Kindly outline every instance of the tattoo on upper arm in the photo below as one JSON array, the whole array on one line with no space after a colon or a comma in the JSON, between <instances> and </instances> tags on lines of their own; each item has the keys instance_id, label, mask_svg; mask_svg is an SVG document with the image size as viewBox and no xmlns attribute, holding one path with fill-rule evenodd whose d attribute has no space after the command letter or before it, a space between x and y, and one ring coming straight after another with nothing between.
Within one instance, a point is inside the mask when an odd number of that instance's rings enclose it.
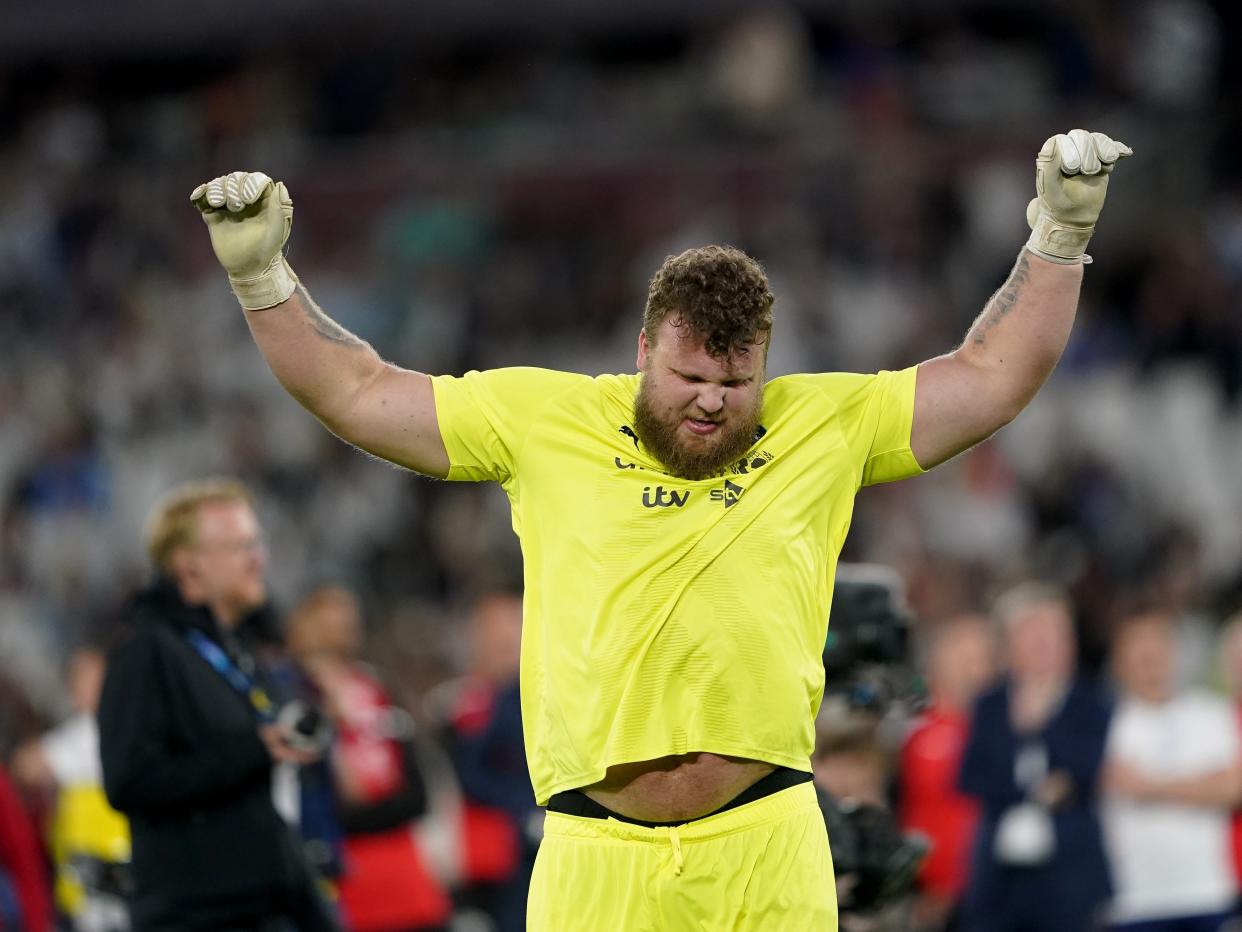
<instances>
[{"instance_id":1,"label":"tattoo on upper arm","mask_svg":"<svg viewBox=\"0 0 1242 932\"><path fill-rule=\"evenodd\" d=\"M990 301L987 308L974 327L972 333L973 343L984 344L986 331L997 325L1012 309L1017 302L1023 286L1028 281L1029 265L1025 249L1022 251L1009 277Z\"/></svg>"},{"instance_id":2,"label":"tattoo on upper arm","mask_svg":"<svg viewBox=\"0 0 1242 932\"><path fill-rule=\"evenodd\" d=\"M365 342L348 331L325 314L310 296L304 287L300 289L304 304L307 310L307 317L313 329L321 336L336 343L352 346L366 346Z\"/></svg>"}]
</instances>

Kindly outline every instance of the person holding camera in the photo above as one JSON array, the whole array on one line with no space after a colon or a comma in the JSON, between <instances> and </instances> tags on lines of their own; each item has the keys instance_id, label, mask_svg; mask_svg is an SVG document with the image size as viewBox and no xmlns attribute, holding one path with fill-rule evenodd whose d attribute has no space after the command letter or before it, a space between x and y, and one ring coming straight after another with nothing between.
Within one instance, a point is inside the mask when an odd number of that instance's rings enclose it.
<instances>
[{"instance_id":1,"label":"person holding camera","mask_svg":"<svg viewBox=\"0 0 1242 932\"><path fill-rule=\"evenodd\" d=\"M315 689L327 725L335 738L324 761L340 829L343 867L338 884L340 912L351 932L428 932L447 928L453 905L419 845L414 821L429 811L429 792L416 750L412 717L397 705L378 673L361 661L364 633L361 603L351 590L336 586L321 586L310 591L289 613L286 644L295 663Z\"/></svg>"},{"instance_id":2,"label":"person holding camera","mask_svg":"<svg viewBox=\"0 0 1242 932\"><path fill-rule=\"evenodd\" d=\"M132 601L129 633L111 658L101 695L98 718L104 788L111 804L131 820L133 889L130 907L135 932L147 930L269 932L336 930L338 926L297 843L272 802L272 768L276 763L308 764L316 755L296 747L290 726L278 720L257 665L232 634L241 621L265 601L265 551L250 493L240 482L214 478L177 486L156 507L148 525L146 546L159 578Z\"/></svg>"}]
</instances>

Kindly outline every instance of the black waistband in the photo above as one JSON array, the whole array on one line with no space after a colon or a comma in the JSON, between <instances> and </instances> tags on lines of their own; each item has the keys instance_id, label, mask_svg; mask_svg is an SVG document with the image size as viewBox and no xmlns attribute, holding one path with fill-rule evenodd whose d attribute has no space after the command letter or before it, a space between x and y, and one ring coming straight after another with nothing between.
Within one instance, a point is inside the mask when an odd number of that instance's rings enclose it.
<instances>
[{"instance_id":1,"label":"black waistband","mask_svg":"<svg viewBox=\"0 0 1242 932\"><path fill-rule=\"evenodd\" d=\"M549 800L547 807L548 811L575 816L598 819L612 818L622 822L650 828L682 825L694 820L681 820L665 822L652 822L631 818L617 813L600 804L577 789L556 793ZM707 818L758 800L775 793L812 780L810 773L785 767L778 768L759 780L730 801L716 810L697 818Z\"/></svg>"}]
</instances>

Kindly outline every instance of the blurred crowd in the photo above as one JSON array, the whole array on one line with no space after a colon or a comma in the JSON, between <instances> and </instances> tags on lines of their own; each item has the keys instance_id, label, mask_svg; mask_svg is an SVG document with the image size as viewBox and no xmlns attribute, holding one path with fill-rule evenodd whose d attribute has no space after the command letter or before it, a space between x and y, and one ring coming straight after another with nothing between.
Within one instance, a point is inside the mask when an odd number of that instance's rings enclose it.
<instances>
[{"instance_id":1,"label":"blurred crowd","mask_svg":"<svg viewBox=\"0 0 1242 932\"><path fill-rule=\"evenodd\" d=\"M503 891L461 895L462 857L492 880L518 870L528 852L519 761L483 762L471 741L514 710L503 644L514 631L484 633L492 593L520 591L520 558L500 491L422 481L359 455L331 437L278 388L253 346L187 195L196 183L234 168L259 169L287 182L298 208L289 259L326 311L398 363L436 373L523 363L592 372L630 371L647 279L665 255L702 242L732 242L764 262L778 300L769 372L903 367L953 347L1007 269L1024 237L1033 155L1046 135L1081 125L1131 144L1094 242L1075 334L1057 373L1029 410L998 437L921 479L869 491L860 498L845 556L896 567L930 643L965 644L958 621L986 610L1009 583L1040 577L1070 593L1080 669L1096 676L1118 661L1114 640L1140 610L1160 615L1177 647L1179 685L1205 681L1223 620L1242 600L1242 474L1231 467L1242 450L1242 169L1242 25L1233 6L1189 0L1074 5L1007 3L764 5L680 27L614 23L591 31L534 30L518 40L470 31L416 47L360 26L195 50L173 58L111 50L53 61L17 55L0 67L0 751L33 799L47 789L55 749L40 766L26 743L55 726L69 747L86 708L88 658L109 647L129 593L148 580L139 532L152 501L173 482L208 473L236 474L255 490L268 534L276 612L292 635L307 594L343 582L355 621L349 650L373 661L390 699L426 738L429 782L508 816L422 820L427 871L459 908L500 916ZM464 846L464 824L497 838ZM937 646L923 669L934 691Z\"/></svg>"}]
</instances>

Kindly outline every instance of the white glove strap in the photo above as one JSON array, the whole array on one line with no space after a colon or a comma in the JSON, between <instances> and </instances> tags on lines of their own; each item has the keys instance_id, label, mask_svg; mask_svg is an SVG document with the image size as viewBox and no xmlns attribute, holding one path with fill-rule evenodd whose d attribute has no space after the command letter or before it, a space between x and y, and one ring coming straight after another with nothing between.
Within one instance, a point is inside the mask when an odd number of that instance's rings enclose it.
<instances>
[{"instance_id":1,"label":"white glove strap","mask_svg":"<svg viewBox=\"0 0 1242 932\"><path fill-rule=\"evenodd\" d=\"M229 279L233 292L244 309L252 311L264 310L276 306L289 298L296 288L299 280L281 253L278 253L266 269L257 277L246 279L237 279L230 275Z\"/></svg>"},{"instance_id":2,"label":"white glove strap","mask_svg":"<svg viewBox=\"0 0 1242 932\"><path fill-rule=\"evenodd\" d=\"M1061 264L1086 264L1092 261L1085 253L1086 247L1094 231L1094 225L1087 227L1074 227L1059 223L1047 214L1041 211L1034 224L1026 246L1029 250L1050 261Z\"/></svg>"}]
</instances>

